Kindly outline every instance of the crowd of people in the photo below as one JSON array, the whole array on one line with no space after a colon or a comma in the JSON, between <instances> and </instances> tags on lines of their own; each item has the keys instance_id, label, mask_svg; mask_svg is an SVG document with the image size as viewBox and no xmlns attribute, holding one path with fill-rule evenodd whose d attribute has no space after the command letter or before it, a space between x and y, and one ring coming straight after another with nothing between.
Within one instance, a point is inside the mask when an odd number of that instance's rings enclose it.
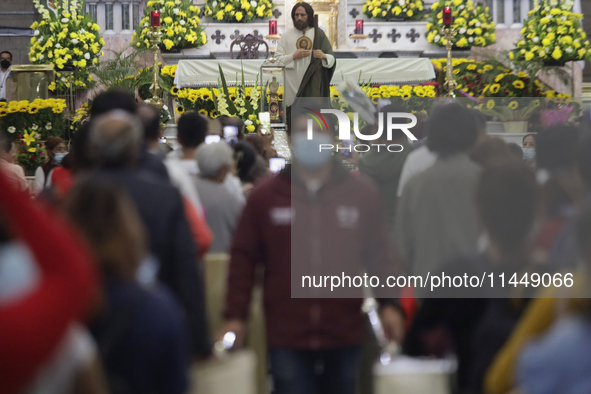
<instances>
[{"instance_id":1,"label":"crowd of people","mask_svg":"<svg viewBox=\"0 0 591 394\"><path fill-rule=\"evenodd\" d=\"M4 393L195 393L190 368L213 357L214 344L231 332L238 346L245 345L253 288L262 286L269 373L274 394L336 394L371 393L371 365L376 361L375 342L361 310L363 299L343 292L334 297L319 289L297 293L298 275L323 273L323 269L357 270L362 266L388 274L500 272L504 270L573 273L575 285L569 288L542 287L504 297L475 296L455 299L446 288L432 294L417 288L394 295L376 291L381 325L387 339L398 343L405 354L416 357L458 358L457 387L459 393L591 393L591 295L586 284L591 261L591 121L583 116L577 126L554 126L524 137L522 147L487 135L485 117L454 102L441 103L420 120L421 139L412 143L401 130L380 142L401 144L402 153L375 150L345 158L340 153L311 149L306 118L293 112L288 128L293 162L276 175L269 170L268 160L276 156L272 134L243 134L244 125L236 118L220 117L213 120L196 113L183 113L178 122L178 150L160 143L159 112L122 92L107 90L94 99L89 122L83 124L69 144L57 137L46 141L48 161L36 171L34 185L28 186L21 168L14 163L14 147L2 136L0 143L0 391ZM215 332L208 330L203 260L215 252L230 255L222 328ZM334 141L333 129L314 128L313 144ZM382 113L406 112L393 104L380 107ZM226 127L236 128L237 133L228 138Z\"/></svg>"}]
</instances>

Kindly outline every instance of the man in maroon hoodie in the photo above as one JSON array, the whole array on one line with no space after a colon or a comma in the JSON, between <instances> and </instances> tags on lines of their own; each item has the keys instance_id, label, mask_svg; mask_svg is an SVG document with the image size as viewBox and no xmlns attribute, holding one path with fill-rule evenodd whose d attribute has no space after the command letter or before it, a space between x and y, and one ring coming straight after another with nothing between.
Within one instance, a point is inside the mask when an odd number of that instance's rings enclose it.
<instances>
[{"instance_id":1,"label":"man in maroon hoodie","mask_svg":"<svg viewBox=\"0 0 591 394\"><path fill-rule=\"evenodd\" d=\"M238 226L232 246L227 299L224 316L227 321L221 333L235 332L239 343L243 337L257 264L264 265L264 302L267 338L275 394L349 394L354 392L363 333L362 294L359 290L325 288L303 288L300 273L304 275L348 273L356 276L361 269L374 267L391 268L385 221L377 188L368 180L352 175L333 158L330 150L319 150L319 144L334 144L334 137L330 131L314 129L314 138L308 141L306 130L307 118L294 113L293 132L289 135L295 163L276 176L261 182L251 193ZM396 303L383 301L380 309L382 321L387 337L400 341L403 334L403 316Z\"/></svg>"}]
</instances>

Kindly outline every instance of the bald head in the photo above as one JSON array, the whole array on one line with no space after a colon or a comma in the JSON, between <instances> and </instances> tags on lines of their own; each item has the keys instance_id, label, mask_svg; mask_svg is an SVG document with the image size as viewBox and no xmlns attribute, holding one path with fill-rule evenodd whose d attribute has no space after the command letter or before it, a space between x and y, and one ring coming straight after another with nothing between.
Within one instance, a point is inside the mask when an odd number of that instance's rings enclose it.
<instances>
[{"instance_id":1,"label":"bald head","mask_svg":"<svg viewBox=\"0 0 591 394\"><path fill-rule=\"evenodd\" d=\"M90 150L93 157L101 167L126 167L135 165L138 159L143 138L143 129L140 120L135 116L125 111L119 110L115 110L106 113L93 120L91 127L89 140Z\"/></svg>"}]
</instances>

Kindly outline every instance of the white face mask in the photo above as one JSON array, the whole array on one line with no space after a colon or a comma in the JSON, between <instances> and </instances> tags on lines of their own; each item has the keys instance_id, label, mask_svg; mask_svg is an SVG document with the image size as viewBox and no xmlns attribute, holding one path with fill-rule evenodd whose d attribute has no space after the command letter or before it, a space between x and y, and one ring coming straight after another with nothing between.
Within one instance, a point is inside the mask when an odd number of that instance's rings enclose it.
<instances>
[{"instance_id":1,"label":"white face mask","mask_svg":"<svg viewBox=\"0 0 591 394\"><path fill-rule=\"evenodd\" d=\"M54 156L54 160L59 164L67 154L68 153L55 153Z\"/></svg>"},{"instance_id":2,"label":"white face mask","mask_svg":"<svg viewBox=\"0 0 591 394\"><path fill-rule=\"evenodd\" d=\"M291 141L291 147L295 160L305 168L311 170L317 169L321 167L325 164L330 161L332 155L332 151L326 148L320 149L320 144L331 144L332 140L329 134L325 133L315 133L312 140L308 140L307 133L301 132L296 132Z\"/></svg>"},{"instance_id":3,"label":"white face mask","mask_svg":"<svg viewBox=\"0 0 591 394\"><path fill-rule=\"evenodd\" d=\"M531 160L535 158L536 154L535 148L522 148L523 154L523 158L526 160Z\"/></svg>"}]
</instances>

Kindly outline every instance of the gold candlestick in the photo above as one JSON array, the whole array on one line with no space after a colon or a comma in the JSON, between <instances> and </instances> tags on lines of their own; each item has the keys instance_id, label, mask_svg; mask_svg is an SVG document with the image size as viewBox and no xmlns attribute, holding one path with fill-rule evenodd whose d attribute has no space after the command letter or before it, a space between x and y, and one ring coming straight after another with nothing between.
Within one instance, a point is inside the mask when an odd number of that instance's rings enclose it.
<instances>
[{"instance_id":1,"label":"gold candlestick","mask_svg":"<svg viewBox=\"0 0 591 394\"><path fill-rule=\"evenodd\" d=\"M269 47L269 48L271 52L271 58L269 59L276 59L275 57L275 53L277 49L277 43L281 37L281 35L277 34L272 34L274 35L269 35L265 36L266 39L270 41L272 46Z\"/></svg>"},{"instance_id":2,"label":"gold candlestick","mask_svg":"<svg viewBox=\"0 0 591 394\"><path fill-rule=\"evenodd\" d=\"M152 45L150 48L154 55L153 60L153 82L149 89L153 96L145 102L156 107L161 111L164 105L164 104L160 96L162 89L159 82L159 64L158 60L159 56L159 44L161 43L162 33L159 26L152 26L151 30L148 34L149 40Z\"/></svg>"},{"instance_id":3,"label":"gold candlestick","mask_svg":"<svg viewBox=\"0 0 591 394\"><path fill-rule=\"evenodd\" d=\"M457 31L457 30L449 26L447 26L442 29L442 33L446 40L447 58L446 77L446 81L444 86L447 91L447 97L456 97L454 91L457 87L457 83L454 78L453 69L452 52L451 52L453 44L452 41Z\"/></svg>"},{"instance_id":4,"label":"gold candlestick","mask_svg":"<svg viewBox=\"0 0 591 394\"><path fill-rule=\"evenodd\" d=\"M363 34L353 34L349 37L353 40L354 40L356 46L352 49L366 49L366 47L359 46L360 41L364 40L368 38L368 36Z\"/></svg>"}]
</instances>

